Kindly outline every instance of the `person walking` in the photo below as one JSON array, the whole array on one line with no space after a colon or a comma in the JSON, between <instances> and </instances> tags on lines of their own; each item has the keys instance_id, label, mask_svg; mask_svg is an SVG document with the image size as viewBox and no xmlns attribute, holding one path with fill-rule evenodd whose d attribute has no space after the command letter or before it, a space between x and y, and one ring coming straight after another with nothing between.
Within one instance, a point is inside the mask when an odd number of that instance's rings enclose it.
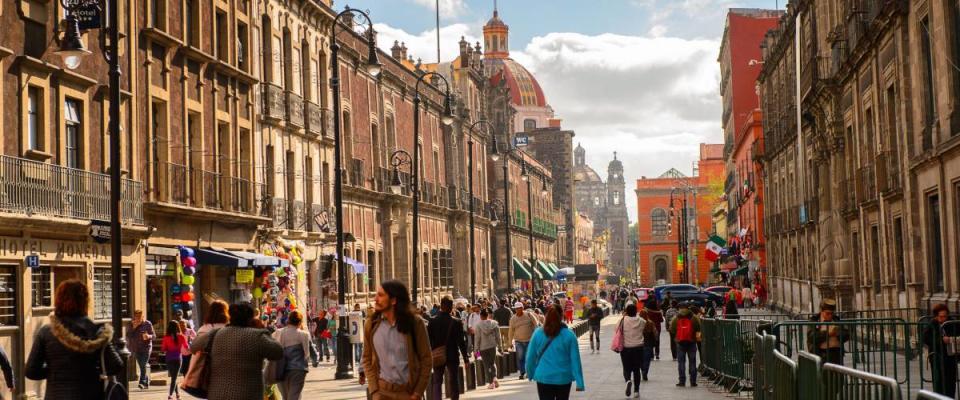
<instances>
[{"instance_id":1,"label":"person walking","mask_svg":"<svg viewBox=\"0 0 960 400\"><path fill-rule=\"evenodd\" d=\"M88 288L85 283L74 279L70 279L59 284L54 295L54 310L49 316L49 323L43 326L37 331L25 368L24 375L30 380L46 380L45 400L99 400L104 398L101 376L101 361L105 367L104 374L111 376L118 374L123 369L123 361L112 343L113 329L110 324L97 324L87 317L87 310L90 309ZM12 382L8 379L7 386L12 388Z\"/></svg>"},{"instance_id":2,"label":"person walking","mask_svg":"<svg viewBox=\"0 0 960 400\"><path fill-rule=\"evenodd\" d=\"M191 353L203 352L210 343L210 375L208 387L208 400L262 400L264 391L262 371L264 360L280 360L284 355L284 351L279 342L272 338L267 330L250 326L254 319L254 308L248 303L239 303L228 306L229 324L221 328L215 328L199 336L190 346Z\"/></svg>"},{"instance_id":3,"label":"person walking","mask_svg":"<svg viewBox=\"0 0 960 400\"><path fill-rule=\"evenodd\" d=\"M409 291L403 283L397 280L389 280L381 283L377 290L374 301L374 312L369 316L364 326L364 340L366 344L361 360L368 382L368 392L372 400L420 400L429 381L432 363L430 340L425 323L415 312L410 300Z\"/></svg>"},{"instance_id":4,"label":"person walking","mask_svg":"<svg viewBox=\"0 0 960 400\"><path fill-rule=\"evenodd\" d=\"M207 333L213 330L225 327L230 322L229 307L225 301L221 300L215 300L209 305L203 325L197 330L197 335L198 337Z\"/></svg>"},{"instance_id":5,"label":"person walking","mask_svg":"<svg viewBox=\"0 0 960 400\"><path fill-rule=\"evenodd\" d=\"M954 324L944 324L949 321L949 310L946 304L939 303L932 310L933 318L929 321L923 331L923 344L927 347L931 371L940 371L933 374L933 388L935 392L951 398L955 398L956 390L956 383L958 379L958 356L947 351L947 346L960 339L960 325Z\"/></svg>"},{"instance_id":6,"label":"person walking","mask_svg":"<svg viewBox=\"0 0 960 400\"><path fill-rule=\"evenodd\" d=\"M467 348L469 352L474 354L476 358L478 350L475 345L475 327L480 321L480 312L481 308L479 304L474 304L470 307L470 311L464 321L465 325L464 324L467 340Z\"/></svg>"},{"instance_id":7,"label":"person walking","mask_svg":"<svg viewBox=\"0 0 960 400\"><path fill-rule=\"evenodd\" d=\"M310 353L311 339L310 335L302 326L302 314L295 310L288 315L287 325L283 328L274 332L272 337L277 340L283 349L284 367L284 379L278 384L283 400L300 400L308 368L307 358Z\"/></svg>"},{"instance_id":8,"label":"person walking","mask_svg":"<svg viewBox=\"0 0 960 400\"><path fill-rule=\"evenodd\" d=\"M161 349L165 354L165 360L168 372L168 377L170 380L168 395L168 399L180 399L179 392L177 385L177 379L180 373L183 359L182 356L182 351L187 342L187 338L182 333L180 323L176 320L170 320L167 324L166 331L161 343Z\"/></svg>"},{"instance_id":9,"label":"person walking","mask_svg":"<svg viewBox=\"0 0 960 400\"><path fill-rule=\"evenodd\" d=\"M701 330L700 321L691 311L688 304L684 302L679 305L678 315L670 323L670 330L677 343L679 381L677 387L685 387L686 379L685 367L688 367L691 387L697 387L697 352L696 337Z\"/></svg>"},{"instance_id":10,"label":"person walking","mask_svg":"<svg viewBox=\"0 0 960 400\"><path fill-rule=\"evenodd\" d=\"M671 300L666 306L667 308L664 312L664 319L668 325L678 315L678 305L675 300ZM677 348L675 339L672 332L668 330L670 350L671 351L672 359L675 361L677 358Z\"/></svg>"},{"instance_id":11,"label":"person walking","mask_svg":"<svg viewBox=\"0 0 960 400\"><path fill-rule=\"evenodd\" d=\"M330 362L330 348L327 339L330 338L331 334L328 329L328 325L327 314L325 310L320 310L314 320L314 338L318 343L320 353L318 359L318 363L323 360L324 356L326 358L326 362Z\"/></svg>"},{"instance_id":12,"label":"person walking","mask_svg":"<svg viewBox=\"0 0 960 400\"><path fill-rule=\"evenodd\" d=\"M466 339L463 329L464 323L453 316L453 300L448 296L441 298L439 314L430 320L427 327L430 342L431 350L444 347L445 353L445 362L441 365L433 365L432 392L433 398L441 399L445 371L450 378L448 398L459 399L459 363L458 356L462 356L465 365L469 365L469 356Z\"/></svg>"},{"instance_id":13,"label":"person walking","mask_svg":"<svg viewBox=\"0 0 960 400\"><path fill-rule=\"evenodd\" d=\"M486 381L481 383L488 383L488 389L493 389L500 386L497 380L496 358L498 353L498 349L502 347L502 341L500 333L499 324L490 318L488 310L482 309L480 313L481 321L475 326L476 336L476 347L479 351L484 369Z\"/></svg>"},{"instance_id":14,"label":"person walking","mask_svg":"<svg viewBox=\"0 0 960 400\"><path fill-rule=\"evenodd\" d=\"M193 327L193 322L190 320L182 320L179 324L183 335L186 339L186 340L182 347L181 352L182 359L180 371L180 374L185 376L188 371L190 363L192 359L192 354L189 350L189 347L196 338L197 334Z\"/></svg>"},{"instance_id":15,"label":"person walking","mask_svg":"<svg viewBox=\"0 0 960 400\"><path fill-rule=\"evenodd\" d=\"M823 361L843 366L844 350L843 344L848 340L848 334L845 328L839 325L833 324L827 325L819 325L814 329L809 329L807 339L807 350L821 357ZM834 323L840 321L839 317L835 316L836 306L835 300L831 299L824 299L821 304L820 309L820 313L811 317L811 321L817 322Z\"/></svg>"},{"instance_id":16,"label":"person walking","mask_svg":"<svg viewBox=\"0 0 960 400\"><path fill-rule=\"evenodd\" d=\"M740 319L737 305L736 301L732 299L728 299L725 305L724 310L724 319Z\"/></svg>"},{"instance_id":17,"label":"person walking","mask_svg":"<svg viewBox=\"0 0 960 400\"><path fill-rule=\"evenodd\" d=\"M519 378L521 380L525 378L526 372L526 365L525 358L530 340L539 323L538 319L534 316L533 312L525 312L523 303L517 302L514 305L515 314L511 319L509 324L508 337L513 341L516 355L517 367L520 373Z\"/></svg>"},{"instance_id":18,"label":"person walking","mask_svg":"<svg viewBox=\"0 0 960 400\"><path fill-rule=\"evenodd\" d=\"M645 311L648 319L650 320L656 330L655 335L655 343L653 343L653 348L655 359L660 360L660 334L663 328L664 317L661 308L661 306L657 301L655 297L649 297L642 310Z\"/></svg>"},{"instance_id":19,"label":"person walking","mask_svg":"<svg viewBox=\"0 0 960 400\"><path fill-rule=\"evenodd\" d=\"M654 352L654 347L657 341L657 329L655 328L646 311L641 311L640 314L643 319L647 322L643 328L643 343L644 343L642 356L640 362L640 366L643 380L648 381L650 367Z\"/></svg>"},{"instance_id":20,"label":"person walking","mask_svg":"<svg viewBox=\"0 0 960 400\"><path fill-rule=\"evenodd\" d=\"M536 382L539 400L567 400L570 396L571 383L576 383L576 391L581 392L585 390L578 342L575 334L562 322L561 318L563 311L558 305L548 308L543 327L537 328L530 341L529 351L525 356L526 370L529 374L529 379Z\"/></svg>"},{"instance_id":21,"label":"person walking","mask_svg":"<svg viewBox=\"0 0 960 400\"><path fill-rule=\"evenodd\" d=\"M331 307L328 311L327 316L327 336L326 340L328 349L331 351L333 359L336 360L339 355L337 347L338 325L337 309L335 307Z\"/></svg>"},{"instance_id":22,"label":"person walking","mask_svg":"<svg viewBox=\"0 0 960 400\"><path fill-rule=\"evenodd\" d=\"M587 316L590 333L590 340L591 354L600 352L600 329L602 320L604 316L603 310L598 306L598 302L595 299L591 301L591 306L587 312Z\"/></svg>"},{"instance_id":23,"label":"person walking","mask_svg":"<svg viewBox=\"0 0 960 400\"><path fill-rule=\"evenodd\" d=\"M564 303L564 321L568 324L572 324L574 315L575 305L574 301L571 298L567 297Z\"/></svg>"},{"instance_id":24,"label":"person walking","mask_svg":"<svg viewBox=\"0 0 960 400\"><path fill-rule=\"evenodd\" d=\"M126 338L130 352L136 361L139 369L139 374L138 387L142 390L149 388L150 381L149 358L152 351L152 345L155 334L154 328L151 322L145 319L142 310L135 310L129 327L127 331Z\"/></svg>"},{"instance_id":25,"label":"person walking","mask_svg":"<svg viewBox=\"0 0 960 400\"><path fill-rule=\"evenodd\" d=\"M623 375L626 382L625 396L630 397L632 393L637 398L639 398L639 386L642 378L641 371L641 362L643 358L644 342L643 333L645 326L648 322L638 314L637 306L633 304L627 305L620 323L620 327L622 334L624 347L620 353Z\"/></svg>"}]
</instances>

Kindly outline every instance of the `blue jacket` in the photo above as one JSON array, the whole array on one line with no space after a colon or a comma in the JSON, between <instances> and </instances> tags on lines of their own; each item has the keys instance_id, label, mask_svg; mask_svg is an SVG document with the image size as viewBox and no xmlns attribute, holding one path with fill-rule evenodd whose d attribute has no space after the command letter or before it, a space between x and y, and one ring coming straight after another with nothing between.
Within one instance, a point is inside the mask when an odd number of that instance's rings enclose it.
<instances>
[{"instance_id":1,"label":"blue jacket","mask_svg":"<svg viewBox=\"0 0 960 400\"><path fill-rule=\"evenodd\" d=\"M579 351L578 341L575 334L564 325L548 348L544 349L550 339L544 332L542 327L536 329L527 348L525 364L527 373L530 379L539 383L559 385L569 384L575 381L578 389L584 389L584 382Z\"/></svg>"}]
</instances>

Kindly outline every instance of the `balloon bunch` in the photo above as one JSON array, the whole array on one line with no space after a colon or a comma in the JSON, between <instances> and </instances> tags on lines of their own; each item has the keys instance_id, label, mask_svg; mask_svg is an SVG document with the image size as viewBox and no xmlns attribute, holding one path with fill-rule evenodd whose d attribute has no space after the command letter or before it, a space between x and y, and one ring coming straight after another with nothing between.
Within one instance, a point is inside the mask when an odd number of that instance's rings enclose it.
<instances>
[{"instance_id":1,"label":"balloon bunch","mask_svg":"<svg viewBox=\"0 0 960 400\"><path fill-rule=\"evenodd\" d=\"M196 267L197 259L196 261L194 250L188 247L179 246L180 260L182 267L180 271L180 284L176 284L171 287L172 301L172 309L182 311L185 318L189 319L191 311L195 308L195 302L194 288Z\"/></svg>"},{"instance_id":2,"label":"balloon bunch","mask_svg":"<svg viewBox=\"0 0 960 400\"><path fill-rule=\"evenodd\" d=\"M273 318L278 324L285 325L290 312L298 308L296 293L296 282L298 278L299 268L303 261L297 246L288 246L275 244L264 250L264 254L275 256L283 260L290 261L277 267L262 271L259 281L260 283L252 289L252 296L263 304L263 313Z\"/></svg>"}]
</instances>

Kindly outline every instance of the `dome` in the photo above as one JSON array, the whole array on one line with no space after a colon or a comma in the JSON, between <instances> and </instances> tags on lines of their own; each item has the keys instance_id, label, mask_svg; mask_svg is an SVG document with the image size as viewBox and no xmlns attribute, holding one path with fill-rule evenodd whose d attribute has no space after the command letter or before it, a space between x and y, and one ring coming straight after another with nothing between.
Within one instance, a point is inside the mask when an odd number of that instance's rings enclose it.
<instances>
[{"instance_id":1,"label":"dome","mask_svg":"<svg viewBox=\"0 0 960 400\"><path fill-rule=\"evenodd\" d=\"M488 64L496 70L491 79L492 84L497 85L504 81L510 90L511 96L511 102L516 106L526 106L547 107L547 103L542 88L534 76L524 66L511 59L507 58L505 59L487 59Z\"/></svg>"},{"instance_id":2,"label":"dome","mask_svg":"<svg viewBox=\"0 0 960 400\"><path fill-rule=\"evenodd\" d=\"M583 165L574 167L574 180L581 183L604 183L600 177L592 168L587 165Z\"/></svg>"}]
</instances>

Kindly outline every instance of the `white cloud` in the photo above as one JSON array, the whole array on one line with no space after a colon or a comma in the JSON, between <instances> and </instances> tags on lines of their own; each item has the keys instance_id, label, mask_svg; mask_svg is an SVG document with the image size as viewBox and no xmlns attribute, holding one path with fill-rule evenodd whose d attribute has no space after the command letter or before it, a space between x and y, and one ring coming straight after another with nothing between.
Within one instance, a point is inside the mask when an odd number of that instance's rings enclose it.
<instances>
[{"instance_id":1,"label":"white cloud","mask_svg":"<svg viewBox=\"0 0 960 400\"><path fill-rule=\"evenodd\" d=\"M439 5L441 17L454 17L462 15L466 13L468 9L468 7L464 0L439 0ZM437 6L437 0L411 0L415 3L422 6L427 7L432 10L435 10Z\"/></svg>"},{"instance_id":2,"label":"white cloud","mask_svg":"<svg viewBox=\"0 0 960 400\"><path fill-rule=\"evenodd\" d=\"M408 49L408 54L413 56L414 60L421 58L424 63L436 63L437 35L438 30L434 29L417 34L413 34L386 24L375 24L373 29L377 30L378 46L389 54L394 41L404 42ZM440 27L440 46L441 60L446 62L455 59L459 54L459 42L462 37L473 46L480 40L479 29L461 23Z\"/></svg>"}]
</instances>

